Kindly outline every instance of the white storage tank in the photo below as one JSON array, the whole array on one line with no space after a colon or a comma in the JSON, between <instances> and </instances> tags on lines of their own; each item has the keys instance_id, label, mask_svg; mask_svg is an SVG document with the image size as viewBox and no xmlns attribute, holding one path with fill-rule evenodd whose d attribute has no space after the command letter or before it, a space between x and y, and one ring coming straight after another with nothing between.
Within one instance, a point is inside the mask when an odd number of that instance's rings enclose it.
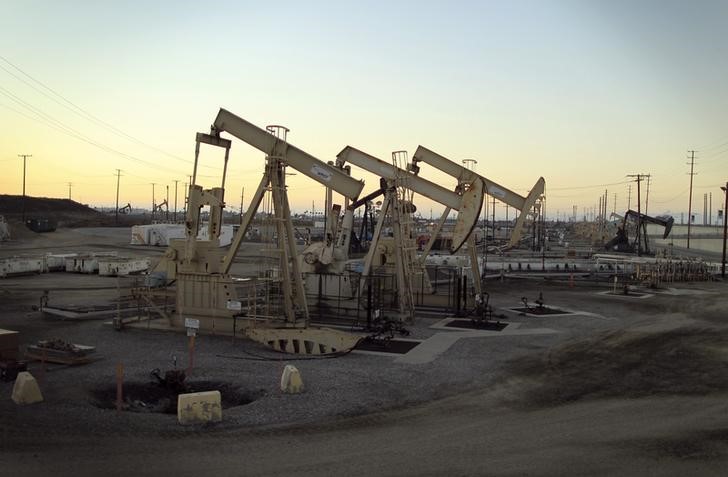
<instances>
[{"instance_id":1,"label":"white storage tank","mask_svg":"<svg viewBox=\"0 0 728 477\"><path fill-rule=\"evenodd\" d=\"M74 253L62 254L56 254L50 253L45 256L45 271L49 272L58 271L65 271L66 267L66 261L67 259L76 257L78 254Z\"/></svg>"},{"instance_id":2,"label":"white storage tank","mask_svg":"<svg viewBox=\"0 0 728 477\"><path fill-rule=\"evenodd\" d=\"M0 277L36 273L42 273L44 269L44 259L41 257L14 257L0 260Z\"/></svg>"},{"instance_id":3,"label":"white storage tank","mask_svg":"<svg viewBox=\"0 0 728 477\"><path fill-rule=\"evenodd\" d=\"M87 255L85 256L79 256L66 259L65 264L65 272L93 274L99 271L99 258Z\"/></svg>"},{"instance_id":4,"label":"white storage tank","mask_svg":"<svg viewBox=\"0 0 728 477\"><path fill-rule=\"evenodd\" d=\"M142 272L148 270L150 265L150 260L147 258L109 258L107 259L99 259L98 264L99 275L104 276L122 276Z\"/></svg>"}]
</instances>

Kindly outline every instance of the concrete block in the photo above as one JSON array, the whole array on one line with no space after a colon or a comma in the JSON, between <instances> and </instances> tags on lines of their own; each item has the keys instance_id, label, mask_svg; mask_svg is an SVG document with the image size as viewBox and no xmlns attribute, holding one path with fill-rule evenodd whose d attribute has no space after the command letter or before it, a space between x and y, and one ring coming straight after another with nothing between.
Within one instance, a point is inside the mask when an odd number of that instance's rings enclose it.
<instances>
[{"instance_id":1,"label":"concrete block","mask_svg":"<svg viewBox=\"0 0 728 477\"><path fill-rule=\"evenodd\" d=\"M221 396L220 391L208 391L204 392L192 393L178 395L178 401L177 405L178 415L178 422L184 425L199 424L211 422L220 422L222 419Z\"/></svg>"},{"instance_id":2,"label":"concrete block","mask_svg":"<svg viewBox=\"0 0 728 477\"><path fill-rule=\"evenodd\" d=\"M284 393L295 394L302 392L304 388L303 382L299 370L294 366L290 365L286 365L283 371L281 379L281 389Z\"/></svg>"},{"instance_id":3,"label":"concrete block","mask_svg":"<svg viewBox=\"0 0 728 477\"><path fill-rule=\"evenodd\" d=\"M12 400L19 405L31 404L44 401L42 395L36 380L29 372L24 371L19 373L15 381L12 393Z\"/></svg>"}]
</instances>

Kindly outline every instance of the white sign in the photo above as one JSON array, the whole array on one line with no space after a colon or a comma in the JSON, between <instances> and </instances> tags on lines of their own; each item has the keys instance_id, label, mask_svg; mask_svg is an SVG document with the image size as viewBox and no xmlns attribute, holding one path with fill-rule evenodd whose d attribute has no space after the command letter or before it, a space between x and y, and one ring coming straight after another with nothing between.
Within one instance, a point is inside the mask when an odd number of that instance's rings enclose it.
<instances>
[{"instance_id":1,"label":"white sign","mask_svg":"<svg viewBox=\"0 0 728 477\"><path fill-rule=\"evenodd\" d=\"M200 323L198 319L185 318L185 326L186 328L199 329L200 325Z\"/></svg>"},{"instance_id":2,"label":"white sign","mask_svg":"<svg viewBox=\"0 0 728 477\"><path fill-rule=\"evenodd\" d=\"M497 187L493 186L487 190L487 194L488 193L492 196L496 197L501 198L505 197L505 191Z\"/></svg>"},{"instance_id":3,"label":"white sign","mask_svg":"<svg viewBox=\"0 0 728 477\"><path fill-rule=\"evenodd\" d=\"M311 173L317 177L323 180L329 182L332 178L332 173L324 168L317 165L313 165L311 169Z\"/></svg>"},{"instance_id":4,"label":"white sign","mask_svg":"<svg viewBox=\"0 0 728 477\"><path fill-rule=\"evenodd\" d=\"M241 311L242 309L242 304L240 301L232 300L228 300L227 303L226 307L228 310L237 311Z\"/></svg>"},{"instance_id":5,"label":"white sign","mask_svg":"<svg viewBox=\"0 0 728 477\"><path fill-rule=\"evenodd\" d=\"M187 336L189 337L196 336L197 332L198 331L194 328L187 328Z\"/></svg>"}]
</instances>

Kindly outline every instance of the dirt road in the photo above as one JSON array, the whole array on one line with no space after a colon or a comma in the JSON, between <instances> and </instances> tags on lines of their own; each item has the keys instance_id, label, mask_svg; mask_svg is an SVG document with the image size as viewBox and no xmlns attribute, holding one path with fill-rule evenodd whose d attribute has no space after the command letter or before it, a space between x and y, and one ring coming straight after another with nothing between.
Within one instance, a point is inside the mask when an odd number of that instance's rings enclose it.
<instances>
[{"instance_id":1,"label":"dirt road","mask_svg":"<svg viewBox=\"0 0 728 477\"><path fill-rule=\"evenodd\" d=\"M525 412L512 409L503 404L498 392L479 391L408 409L331 422L309 427L255 429L230 432L201 432L196 435L173 434L138 439L131 435L101 440L77 436L34 442L15 442L11 449L6 448L0 461L7 475L448 475L724 475L728 459L728 402L725 395L709 397L671 397L629 400L619 399L602 400Z\"/></svg>"}]
</instances>

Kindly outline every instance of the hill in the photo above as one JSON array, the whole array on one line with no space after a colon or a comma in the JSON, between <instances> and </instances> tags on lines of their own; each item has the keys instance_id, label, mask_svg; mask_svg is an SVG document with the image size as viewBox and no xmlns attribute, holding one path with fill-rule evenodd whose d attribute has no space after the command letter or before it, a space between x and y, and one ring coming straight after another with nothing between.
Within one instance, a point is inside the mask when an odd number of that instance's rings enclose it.
<instances>
[{"instance_id":1,"label":"hill","mask_svg":"<svg viewBox=\"0 0 728 477\"><path fill-rule=\"evenodd\" d=\"M88 206L69 199L64 199L26 196L25 201L25 218L53 218L59 227L111 226L115 223L114 215L102 213ZM0 195L0 215L4 215L9 222L17 224L22 223L23 209L23 196L17 195ZM120 225L128 225L131 218L119 216ZM140 222L137 217L133 222Z\"/></svg>"}]
</instances>

